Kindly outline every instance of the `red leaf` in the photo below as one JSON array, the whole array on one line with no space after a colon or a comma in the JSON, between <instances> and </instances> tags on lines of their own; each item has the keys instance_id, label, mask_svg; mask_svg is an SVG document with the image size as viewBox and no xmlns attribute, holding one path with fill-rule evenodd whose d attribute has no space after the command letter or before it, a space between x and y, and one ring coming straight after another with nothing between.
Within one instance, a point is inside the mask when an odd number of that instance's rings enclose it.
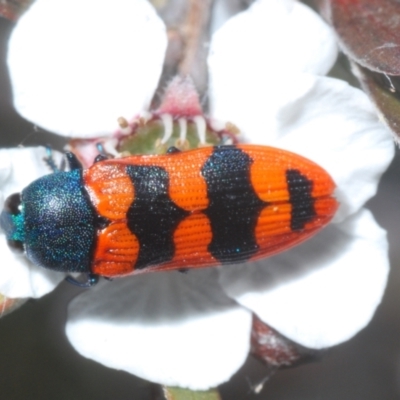
<instances>
[{"instance_id":1,"label":"red leaf","mask_svg":"<svg viewBox=\"0 0 400 400\"><path fill-rule=\"evenodd\" d=\"M321 353L320 351L306 348L288 339L267 325L254 315L253 316L253 323L251 337L251 354L264 363L270 366L279 368L284 367L291 367L303 363L318 360Z\"/></svg>"},{"instance_id":2,"label":"red leaf","mask_svg":"<svg viewBox=\"0 0 400 400\"><path fill-rule=\"evenodd\" d=\"M400 75L400 2L397 0L323 0L320 5L324 14L336 30L343 50L348 56L366 68L391 75Z\"/></svg>"},{"instance_id":3,"label":"red leaf","mask_svg":"<svg viewBox=\"0 0 400 400\"><path fill-rule=\"evenodd\" d=\"M0 16L1 16L12 21L16 21L21 15L30 5L35 0L4 0L0 2Z\"/></svg>"}]
</instances>

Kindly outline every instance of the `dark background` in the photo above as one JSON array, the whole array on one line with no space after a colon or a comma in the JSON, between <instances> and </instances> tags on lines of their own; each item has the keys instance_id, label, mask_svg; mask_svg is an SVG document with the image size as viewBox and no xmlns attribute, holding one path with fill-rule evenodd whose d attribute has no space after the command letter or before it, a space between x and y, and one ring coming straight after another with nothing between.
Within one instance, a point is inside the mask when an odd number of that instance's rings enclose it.
<instances>
[{"instance_id":1,"label":"dark background","mask_svg":"<svg viewBox=\"0 0 400 400\"><path fill-rule=\"evenodd\" d=\"M391 248L390 253L392 269L388 288L382 303L370 325L351 340L328 351L322 361L278 372L270 380L259 395L252 394L248 380L255 384L267 375L268 370L252 359L226 384L221 387L222 399L258 399L279 400L288 399L327 400L334 399L351 400L400 399L400 250L398 245L400 238L400 186L398 177L400 170L400 158L398 154L391 166L382 179L377 196L369 202L368 207L372 209L379 223L387 229ZM79 288L63 283L52 293L39 300L30 300L22 308L0 320L0 398L14 400L39 399L43 400L132 399L151 399L151 389L147 383L126 373L109 369L79 356L70 345L64 334L64 323L68 301L80 292ZM7 39L13 24L0 18L0 147L10 147L49 143L56 148L62 148L63 140L36 128L16 114L11 105L11 93L5 63L5 56Z\"/></svg>"}]
</instances>

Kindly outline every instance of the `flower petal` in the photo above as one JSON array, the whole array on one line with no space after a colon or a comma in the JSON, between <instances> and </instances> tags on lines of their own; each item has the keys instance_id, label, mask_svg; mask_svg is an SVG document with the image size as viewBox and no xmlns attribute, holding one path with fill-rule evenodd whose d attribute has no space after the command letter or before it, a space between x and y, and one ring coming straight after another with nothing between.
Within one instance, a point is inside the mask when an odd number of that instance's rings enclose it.
<instances>
[{"instance_id":1,"label":"flower petal","mask_svg":"<svg viewBox=\"0 0 400 400\"><path fill-rule=\"evenodd\" d=\"M209 59L209 65L211 72L211 81L218 81L221 86L234 86L238 78L252 74L264 76L277 73L281 75L303 72L319 74L324 74L328 72L334 63L337 56L337 47L335 38L332 30L317 14L308 7L294 0L257 0L247 11L243 12L232 18L213 35Z\"/></svg>"},{"instance_id":2,"label":"flower petal","mask_svg":"<svg viewBox=\"0 0 400 400\"><path fill-rule=\"evenodd\" d=\"M377 225L369 211L363 210L340 224L332 224L320 234L301 246L265 261L259 262L252 266L248 264L222 268L220 281L225 291L239 303L252 310L265 322L289 338L307 347L319 349L337 344L350 338L368 324L381 300L386 284L389 267L386 232Z\"/></svg>"},{"instance_id":3,"label":"flower petal","mask_svg":"<svg viewBox=\"0 0 400 400\"><path fill-rule=\"evenodd\" d=\"M0 233L0 253L2 257L0 265L0 292L11 298L25 298L30 297L37 298L43 296L53 290L65 277L63 273L52 271L36 266L29 262L23 254L15 254L8 248L4 234Z\"/></svg>"},{"instance_id":4,"label":"flower petal","mask_svg":"<svg viewBox=\"0 0 400 400\"><path fill-rule=\"evenodd\" d=\"M118 116L129 118L148 106L159 79L167 42L164 25L148 2L144 0L37 0L19 21L10 38L8 60L14 95L15 106L22 115L42 127L62 135L80 137L95 137L110 133L116 129Z\"/></svg>"},{"instance_id":5,"label":"flower petal","mask_svg":"<svg viewBox=\"0 0 400 400\"><path fill-rule=\"evenodd\" d=\"M388 167L394 156L394 146L390 132L379 120L373 107L366 95L361 91L352 87L345 82L336 79L319 77L310 77L310 90L303 97L299 97L296 102L283 108L278 115L278 119L281 123L280 130L280 136L276 144L284 148L303 155L313 160L323 167L330 173L337 185L336 196L341 205L333 222L342 221L349 215L358 211L376 192L380 177Z\"/></svg>"},{"instance_id":6,"label":"flower petal","mask_svg":"<svg viewBox=\"0 0 400 400\"><path fill-rule=\"evenodd\" d=\"M0 292L9 297L15 298L26 297L40 297L53 290L58 283L64 279L65 275L61 273L53 271L48 271L43 268L35 266L28 261L24 255L12 252L7 245L4 233L0 231L0 253L2 257L0 265ZM49 168L43 160L47 155L45 147L39 147L35 148L0 149L0 210L2 209L5 198L12 193L19 192L34 180L42 176L51 172ZM62 154L54 151L53 154L56 164L60 161Z\"/></svg>"},{"instance_id":7,"label":"flower petal","mask_svg":"<svg viewBox=\"0 0 400 400\"><path fill-rule=\"evenodd\" d=\"M25 148L20 148L0 149L0 192L4 198L15 192L19 192L33 181L42 176L52 172L44 160L48 155L45 147L27 147ZM52 154L56 163L57 164L61 163L62 154L56 151L52 151ZM0 207L2 207L2 203L0 203Z\"/></svg>"},{"instance_id":8,"label":"flower petal","mask_svg":"<svg viewBox=\"0 0 400 400\"><path fill-rule=\"evenodd\" d=\"M251 324L251 314L237 305L226 297L217 282L218 271L214 270L202 270L181 274L172 272L143 275L106 282L76 298L70 306L67 328L67 335L76 350L85 356L113 368L122 369L145 379L167 385L203 389L213 387L227 380L242 364L248 355Z\"/></svg>"},{"instance_id":9,"label":"flower petal","mask_svg":"<svg viewBox=\"0 0 400 400\"><path fill-rule=\"evenodd\" d=\"M238 83L235 88L218 89L218 95L212 111L213 115L232 121L243 131L243 139L248 142L274 146L286 149L302 155L314 161L326 169L332 176L338 187L336 195L341 205L334 221L341 221L347 216L359 210L365 202L375 194L380 176L386 170L394 155L394 147L390 133L381 123L367 97L363 92L350 86L341 80L304 74L299 74L286 77L284 90L279 83L268 78L259 78L256 85L254 76L250 77L250 84ZM250 108L248 104L251 98L256 99Z\"/></svg>"},{"instance_id":10,"label":"flower petal","mask_svg":"<svg viewBox=\"0 0 400 400\"><path fill-rule=\"evenodd\" d=\"M242 140L253 143L271 145L287 149L303 155L323 166L333 177L338 187L337 196L341 204L335 220L340 222L347 216L357 211L376 191L378 179L393 157L394 148L387 130L379 122L366 96L358 90L339 80L309 74L326 72L327 68L312 69L307 63L314 53L321 59L326 58L331 66L333 52L321 53L316 47L325 45L318 41L318 29L328 29L310 10L296 2L260 1L246 12L227 22L213 39L209 61L210 69L210 104L212 117L232 122L243 131ZM304 23L311 37L315 36L309 53L305 51L305 59L298 57L288 61L286 52L281 65L275 65L260 49L264 47L263 42L277 41L281 47L281 36L285 39L285 32L279 35L280 29L289 32L286 46L282 46L289 55L303 51L304 43L295 41L303 34L292 31L299 23ZM312 17L308 22L289 23L296 15L296 6ZM277 30L274 34L261 34L265 26L274 26L274 21L269 24L264 21L263 17L276 20ZM260 44L249 46L252 40ZM292 3L292 8L287 6Z\"/></svg>"}]
</instances>

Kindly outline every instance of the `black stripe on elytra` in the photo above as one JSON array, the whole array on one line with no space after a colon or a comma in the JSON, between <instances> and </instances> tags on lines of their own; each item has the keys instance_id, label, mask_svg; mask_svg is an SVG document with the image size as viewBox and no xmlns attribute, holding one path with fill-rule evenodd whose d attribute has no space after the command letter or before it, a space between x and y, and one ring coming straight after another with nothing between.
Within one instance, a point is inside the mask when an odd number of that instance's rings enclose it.
<instances>
[{"instance_id":1,"label":"black stripe on elytra","mask_svg":"<svg viewBox=\"0 0 400 400\"><path fill-rule=\"evenodd\" d=\"M311 222L316 215L314 204L315 200L312 196L313 182L304 175L298 169L288 169L286 172L286 178L288 187L290 203L292 207L291 216L291 227L292 231L298 231L304 229L306 223Z\"/></svg>"},{"instance_id":2,"label":"black stripe on elytra","mask_svg":"<svg viewBox=\"0 0 400 400\"><path fill-rule=\"evenodd\" d=\"M207 192L210 206L204 211L210 221L212 232L212 240L208 247L209 252L222 263L242 261L249 259L258 249L255 234L257 220L262 209L269 204L259 199L252 186L250 176L250 168L253 161L244 151L233 146L217 146L212 154L205 163L201 171L207 185Z\"/></svg>"},{"instance_id":3,"label":"black stripe on elytra","mask_svg":"<svg viewBox=\"0 0 400 400\"><path fill-rule=\"evenodd\" d=\"M134 186L134 200L127 213L128 222L127 225L131 232L137 236L139 243L139 252L137 261L135 265L135 269L142 269L152 265L160 264L171 260L174 256L175 248L173 238L173 234L177 226L189 213L176 205L169 197L169 180L167 171L163 168L154 166L139 166L131 165L126 168L127 173L132 181Z\"/></svg>"}]
</instances>

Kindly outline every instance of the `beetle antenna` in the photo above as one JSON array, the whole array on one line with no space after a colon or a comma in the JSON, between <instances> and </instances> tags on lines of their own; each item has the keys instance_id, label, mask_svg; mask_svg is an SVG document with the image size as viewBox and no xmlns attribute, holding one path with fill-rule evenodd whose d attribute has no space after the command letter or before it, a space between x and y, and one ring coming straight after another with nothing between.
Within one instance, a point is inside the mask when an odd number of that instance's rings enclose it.
<instances>
[{"instance_id":1,"label":"beetle antenna","mask_svg":"<svg viewBox=\"0 0 400 400\"><path fill-rule=\"evenodd\" d=\"M50 145L46 145L45 148L46 152L46 156L42 158L44 159L43 160L53 173L54 172L59 172L60 170L61 169L57 166L53 156L53 150L51 146Z\"/></svg>"}]
</instances>

